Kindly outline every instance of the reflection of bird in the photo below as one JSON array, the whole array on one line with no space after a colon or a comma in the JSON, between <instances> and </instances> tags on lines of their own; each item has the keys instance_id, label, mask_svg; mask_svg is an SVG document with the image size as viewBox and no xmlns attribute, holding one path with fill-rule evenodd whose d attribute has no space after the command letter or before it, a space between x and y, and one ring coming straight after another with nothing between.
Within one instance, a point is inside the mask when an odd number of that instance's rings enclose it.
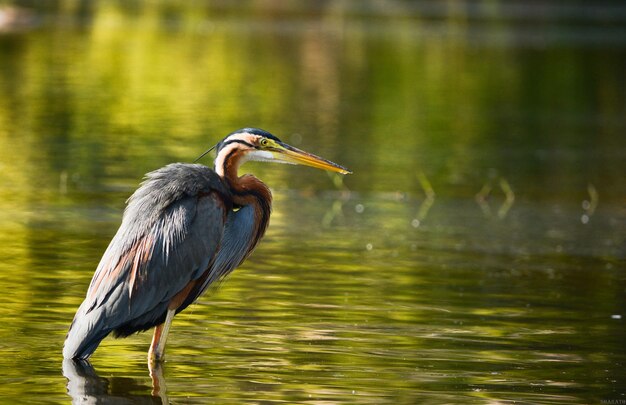
<instances>
[{"instance_id":1,"label":"reflection of bird","mask_svg":"<svg viewBox=\"0 0 626 405\"><path fill-rule=\"evenodd\" d=\"M73 404L170 404L165 387L165 380L162 374L162 368L158 366L151 370L152 387L145 385L143 378L137 378L113 376L100 377L89 361L67 359L63 361L62 368L63 375L67 378L67 392L72 399Z\"/></svg>"},{"instance_id":2,"label":"reflection of bird","mask_svg":"<svg viewBox=\"0 0 626 405\"><path fill-rule=\"evenodd\" d=\"M265 184L252 175L237 176L238 166L249 160L301 164L346 174L351 172L341 166L285 144L265 130L247 128L232 133L216 145L215 171L198 164L171 164L148 174L143 184L129 199L120 228L104 254L93 277L84 301L78 309L67 336L63 352L65 358L86 359L94 352L101 341L110 333L122 337L156 326L149 354L150 362L162 360L168 331L174 316L196 300L210 284L222 278L243 262L256 246L267 228L271 207L271 192Z\"/></svg>"}]
</instances>

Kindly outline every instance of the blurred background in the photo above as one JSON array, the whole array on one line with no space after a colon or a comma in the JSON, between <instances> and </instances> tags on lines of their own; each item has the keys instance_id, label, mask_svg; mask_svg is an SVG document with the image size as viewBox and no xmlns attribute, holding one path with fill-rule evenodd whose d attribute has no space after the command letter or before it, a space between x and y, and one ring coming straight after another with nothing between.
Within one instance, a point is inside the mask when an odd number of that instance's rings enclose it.
<instances>
[{"instance_id":1,"label":"blurred background","mask_svg":"<svg viewBox=\"0 0 626 405\"><path fill-rule=\"evenodd\" d=\"M96 400L105 403L305 402L310 403L525 402L572 403L626 400L626 180L626 3L619 1L329 1L26 1L0 1L0 291L0 398L8 403ZM243 166L273 188L274 210L269 231L255 253L217 289L175 319L164 372L165 389L156 395L145 362L150 332L122 340L107 339L92 359L94 370L61 371L61 350L65 333L101 256L120 223L124 203L147 172L174 161L190 162L233 130L250 126L266 129L288 143L349 167L355 174L341 177L301 167L260 164Z\"/></svg>"}]
</instances>

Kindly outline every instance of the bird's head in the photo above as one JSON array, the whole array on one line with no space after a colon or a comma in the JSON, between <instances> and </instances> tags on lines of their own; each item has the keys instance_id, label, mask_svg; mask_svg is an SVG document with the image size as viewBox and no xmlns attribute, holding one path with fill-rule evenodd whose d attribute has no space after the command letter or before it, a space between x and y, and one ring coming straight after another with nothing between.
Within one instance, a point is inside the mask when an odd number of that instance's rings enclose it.
<instances>
[{"instance_id":1,"label":"bird's head","mask_svg":"<svg viewBox=\"0 0 626 405\"><path fill-rule=\"evenodd\" d=\"M275 136L264 130L253 128L246 128L231 133L215 146L216 151L215 170L220 176L224 176L228 170L236 172L239 166L247 161L257 161L296 164L304 165L349 175L351 171L335 163L296 148L283 142Z\"/></svg>"}]
</instances>

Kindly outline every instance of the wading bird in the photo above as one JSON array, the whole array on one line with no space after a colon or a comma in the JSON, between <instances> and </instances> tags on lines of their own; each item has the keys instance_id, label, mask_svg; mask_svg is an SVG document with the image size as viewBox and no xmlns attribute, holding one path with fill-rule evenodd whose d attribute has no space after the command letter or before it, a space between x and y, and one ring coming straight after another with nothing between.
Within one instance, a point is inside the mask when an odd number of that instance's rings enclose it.
<instances>
[{"instance_id":1,"label":"wading bird","mask_svg":"<svg viewBox=\"0 0 626 405\"><path fill-rule=\"evenodd\" d=\"M91 281L85 299L78 309L66 338L62 355L69 359L87 359L110 332L120 338L156 326L148 356L151 364L163 360L166 339L173 317L192 303L214 282L221 279L241 264L257 245L267 228L271 209L271 192L265 184L250 174L239 177L237 173L240 165L247 161L257 161L301 164L345 174L351 173L348 169L283 143L276 137L261 129L247 128L232 133L217 144L214 171L204 165L175 163L147 174L145 180L128 200L121 225L104 254Z\"/></svg>"}]
</instances>

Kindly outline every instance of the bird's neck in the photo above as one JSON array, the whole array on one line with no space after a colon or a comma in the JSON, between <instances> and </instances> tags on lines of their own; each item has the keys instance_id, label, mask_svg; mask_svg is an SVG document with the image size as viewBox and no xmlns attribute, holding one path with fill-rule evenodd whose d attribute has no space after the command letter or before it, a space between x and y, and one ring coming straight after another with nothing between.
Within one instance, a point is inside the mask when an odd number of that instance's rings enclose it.
<instances>
[{"instance_id":1,"label":"bird's neck","mask_svg":"<svg viewBox=\"0 0 626 405\"><path fill-rule=\"evenodd\" d=\"M226 148L217 155L215 163L215 170L218 175L223 178L230 190L232 197L233 204L240 207L247 206L252 206L255 211L255 218L258 225L257 236L257 241L263 235L268 224L271 211L272 196L268 187L260 180L252 175L247 174L240 177L237 172L239 167L245 160L243 152L234 145L230 148Z\"/></svg>"},{"instance_id":2,"label":"bird's neck","mask_svg":"<svg viewBox=\"0 0 626 405\"><path fill-rule=\"evenodd\" d=\"M268 210L271 208L272 197L271 192L267 186L262 181L250 174L246 174L240 177L225 177L226 182L229 186L233 199L233 203L238 206L253 205L257 204L264 209L266 205Z\"/></svg>"},{"instance_id":3,"label":"bird's neck","mask_svg":"<svg viewBox=\"0 0 626 405\"><path fill-rule=\"evenodd\" d=\"M232 197L233 205L241 207L246 206L250 206L254 209L255 221L257 227L255 234L254 241L250 247L251 250L264 234L269 224L269 220L271 212L272 195L270 190L261 180L250 174L246 174L240 177L237 174L237 165L229 165L227 160L222 166L216 165L216 172L224 179L230 190Z\"/></svg>"}]
</instances>

